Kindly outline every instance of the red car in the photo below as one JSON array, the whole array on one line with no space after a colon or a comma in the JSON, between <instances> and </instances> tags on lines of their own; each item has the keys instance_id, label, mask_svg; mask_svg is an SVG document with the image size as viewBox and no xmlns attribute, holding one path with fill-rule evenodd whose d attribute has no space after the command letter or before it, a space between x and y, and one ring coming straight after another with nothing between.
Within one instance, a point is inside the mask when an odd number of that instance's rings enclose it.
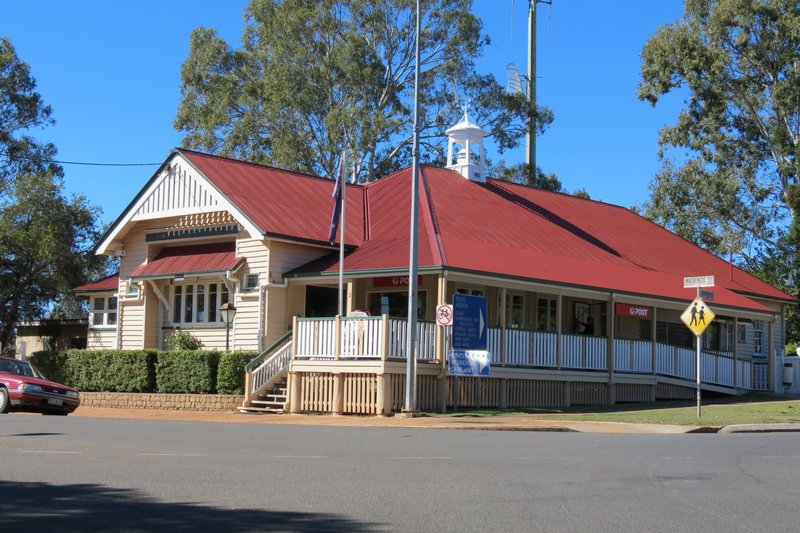
<instances>
[{"instance_id":1,"label":"red car","mask_svg":"<svg viewBox=\"0 0 800 533\"><path fill-rule=\"evenodd\" d=\"M80 400L78 392L73 388L45 379L36 369L26 362L5 357L0 357L0 413L6 413L10 411L18 411L37 412L49 415L66 415L72 412L79 406Z\"/></svg>"}]
</instances>

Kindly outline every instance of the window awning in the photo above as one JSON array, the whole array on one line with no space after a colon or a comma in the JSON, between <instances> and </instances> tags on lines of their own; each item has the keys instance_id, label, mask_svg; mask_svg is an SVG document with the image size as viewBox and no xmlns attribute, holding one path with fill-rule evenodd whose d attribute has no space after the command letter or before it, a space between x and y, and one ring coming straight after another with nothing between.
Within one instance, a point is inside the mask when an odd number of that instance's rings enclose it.
<instances>
[{"instance_id":1,"label":"window awning","mask_svg":"<svg viewBox=\"0 0 800 533\"><path fill-rule=\"evenodd\" d=\"M161 278L188 275L223 273L237 269L243 263L244 258L235 256L235 242L183 246L165 248L152 260L136 268L131 274L131 278Z\"/></svg>"}]
</instances>

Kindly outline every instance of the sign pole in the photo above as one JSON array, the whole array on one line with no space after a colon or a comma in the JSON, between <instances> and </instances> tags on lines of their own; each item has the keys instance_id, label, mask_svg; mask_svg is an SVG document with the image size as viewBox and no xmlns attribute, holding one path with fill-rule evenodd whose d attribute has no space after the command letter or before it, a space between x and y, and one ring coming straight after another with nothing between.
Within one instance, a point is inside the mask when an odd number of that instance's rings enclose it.
<instances>
[{"instance_id":1,"label":"sign pole","mask_svg":"<svg viewBox=\"0 0 800 533\"><path fill-rule=\"evenodd\" d=\"M696 404L697 418L701 418L701 382L702 338L703 333L715 316L711 309L707 307L702 298L705 296L712 300L713 293L703 290L703 287L714 287L714 276L684 277L684 288L696 288L696 298L684 312L681 316L681 319L696 336Z\"/></svg>"}]
</instances>

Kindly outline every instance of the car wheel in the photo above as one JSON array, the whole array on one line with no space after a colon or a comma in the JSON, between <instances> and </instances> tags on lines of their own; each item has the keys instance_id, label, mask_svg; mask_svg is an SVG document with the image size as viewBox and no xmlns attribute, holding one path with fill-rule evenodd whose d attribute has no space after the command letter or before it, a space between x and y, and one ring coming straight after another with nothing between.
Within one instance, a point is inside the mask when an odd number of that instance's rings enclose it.
<instances>
[{"instance_id":1,"label":"car wheel","mask_svg":"<svg viewBox=\"0 0 800 533\"><path fill-rule=\"evenodd\" d=\"M0 414L6 414L9 410L9 399L7 390L3 387L0 387Z\"/></svg>"}]
</instances>

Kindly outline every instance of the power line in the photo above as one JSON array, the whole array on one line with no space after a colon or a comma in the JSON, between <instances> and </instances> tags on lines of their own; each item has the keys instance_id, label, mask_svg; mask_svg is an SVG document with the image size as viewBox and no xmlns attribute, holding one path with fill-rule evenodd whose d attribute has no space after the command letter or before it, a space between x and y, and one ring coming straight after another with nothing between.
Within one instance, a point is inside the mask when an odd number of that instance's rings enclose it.
<instances>
[{"instance_id":1,"label":"power line","mask_svg":"<svg viewBox=\"0 0 800 533\"><path fill-rule=\"evenodd\" d=\"M89 166L121 167L146 166L157 166L162 163L107 163L85 162L67 161L53 160L53 163L74 165Z\"/></svg>"}]
</instances>

